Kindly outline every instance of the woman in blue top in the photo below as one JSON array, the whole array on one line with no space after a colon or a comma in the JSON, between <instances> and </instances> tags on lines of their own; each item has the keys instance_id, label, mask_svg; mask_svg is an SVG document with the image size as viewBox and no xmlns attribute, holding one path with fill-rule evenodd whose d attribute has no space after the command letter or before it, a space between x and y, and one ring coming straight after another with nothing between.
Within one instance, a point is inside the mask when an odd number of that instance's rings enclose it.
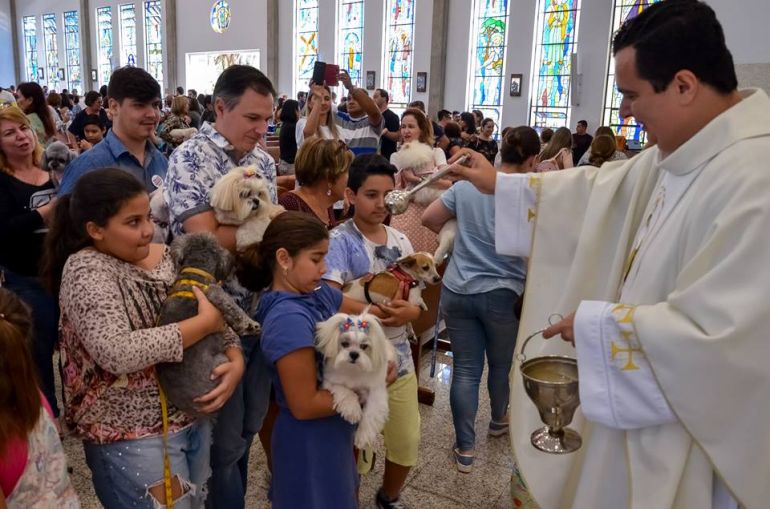
<instances>
[{"instance_id":1,"label":"woman in blue top","mask_svg":"<svg viewBox=\"0 0 770 509\"><path fill-rule=\"evenodd\" d=\"M328 233L325 226L313 216L299 212L287 211L275 218L266 229L262 242L246 250L238 276L244 285L255 292L266 288L254 318L262 324L261 348L271 370L279 412L272 434L272 473L271 498L273 508L345 509L358 507L356 495L357 479L353 448L354 426L345 421L334 411L332 393L319 388L319 358L315 349L315 324L329 318L339 310L343 301L342 292L321 282L325 269L324 258L328 249Z\"/></svg>"},{"instance_id":2,"label":"woman in blue top","mask_svg":"<svg viewBox=\"0 0 770 509\"><path fill-rule=\"evenodd\" d=\"M475 440L474 423L478 407L478 392L484 365L485 350L489 365L488 382L492 420L489 424L489 436L504 436L508 430L509 373L511 368L518 325L514 312L516 302L523 291L526 272L524 259L499 255L495 251L495 215L494 196L481 194L471 183L463 181L457 183L427 208L422 217L423 225L436 232L450 219L457 218L458 229L452 256L444 276L441 298L441 308L452 345L453 359L453 374L450 391L450 403L456 435L455 459L459 472L470 472L473 464ZM509 130L503 139L501 150L502 173L522 173L531 171L540 148L539 136L533 129L523 126Z\"/></svg>"}]
</instances>

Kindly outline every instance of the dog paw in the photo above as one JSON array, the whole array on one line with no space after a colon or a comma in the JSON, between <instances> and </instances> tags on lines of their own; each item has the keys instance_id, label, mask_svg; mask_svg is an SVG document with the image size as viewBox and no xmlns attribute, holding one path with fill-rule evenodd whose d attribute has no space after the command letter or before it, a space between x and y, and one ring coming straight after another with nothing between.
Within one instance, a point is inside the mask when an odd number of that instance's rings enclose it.
<instances>
[{"instance_id":1,"label":"dog paw","mask_svg":"<svg viewBox=\"0 0 770 509\"><path fill-rule=\"evenodd\" d=\"M377 435L377 431L372 429L371 427L359 425L354 437L354 444L356 448L361 449L365 449L370 447L374 445L376 441Z\"/></svg>"},{"instance_id":2,"label":"dog paw","mask_svg":"<svg viewBox=\"0 0 770 509\"><path fill-rule=\"evenodd\" d=\"M357 424L361 419L363 413L361 406L356 398L345 397L339 400L335 399L335 403L334 408L344 419L352 424Z\"/></svg>"},{"instance_id":3,"label":"dog paw","mask_svg":"<svg viewBox=\"0 0 770 509\"><path fill-rule=\"evenodd\" d=\"M247 335L252 336L261 334L261 327L259 323L253 320L249 320L244 326L242 335Z\"/></svg>"}]
</instances>

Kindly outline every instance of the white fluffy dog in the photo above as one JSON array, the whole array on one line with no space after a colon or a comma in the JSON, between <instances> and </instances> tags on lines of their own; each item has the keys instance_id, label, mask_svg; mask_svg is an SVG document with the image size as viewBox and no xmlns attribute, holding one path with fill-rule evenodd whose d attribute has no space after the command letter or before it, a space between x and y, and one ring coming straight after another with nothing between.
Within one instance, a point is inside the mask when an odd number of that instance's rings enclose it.
<instances>
[{"instance_id":1,"label":"white fluffy dog","mask_svg":"<svg viewBox=\"0 0 770 509\"><path fill-rule=\"evenodd\" d=\"M219 179L211 190L210 203L215 211L217 221L221 224L235 225L239 226L236 233L236 246L239 251L249 245L261 242L265 230L272 219L285 210L282 206L273 204L270 198L267 183L261 174L253 167L236 167Z\"/></svg>"},{"instance_id":2,"label":"white fluffy dog","mask_svg":"<svg viewBox=\"0 0 770 509\"><path fill-rule=\"evenodd\" d=\"M386 377L389 361L395 360L395 351L386 336L377 318L365 311L360 315L350 315L340 312L317 326L318 350L323 356L324 362L322 387L332 393L334 400L334 408L346 421L358 425L355 435L355 444L360 450L372 445L383 428L388 416L388 397L386 383Z\"/></svg>"},{"instance_id":3,"label":"white fluffy dog","mask_svg":"<svg viewBox=\"0 0 770 509\"><path fill-rule=\"evenodd\" d=\"M407 142L392 157L392 161L400 170L411 171L420 178L427 178L438 170L434 163L433 154L433 148L424 143L416 142ZM457 229L456 220L452 219L445 223L438 235L439 246L433 255L436 265L441 265L446 257L452 250ZM440 197L444 190L437 187L428 186L416 192L413 198L415 202L422 205L428 205Z\"/></svg>"}]
</instances>

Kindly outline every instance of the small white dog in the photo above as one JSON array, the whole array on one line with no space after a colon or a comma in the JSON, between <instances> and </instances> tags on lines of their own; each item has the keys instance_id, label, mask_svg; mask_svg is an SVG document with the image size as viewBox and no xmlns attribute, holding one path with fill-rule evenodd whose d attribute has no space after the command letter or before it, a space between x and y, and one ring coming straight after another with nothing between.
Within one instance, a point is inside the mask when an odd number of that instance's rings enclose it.
<instances>
[{"instance_id":1,"label":"small white dog","mask_svg":"<svg viewBox=\"0 0 770 509\"><path fill-rule=\"evenodd\" d=\"M210 203L215 211L217 221L221 224L235 225L239 226L236 233L236 246L239 251L249 245L261 242L264 232L271 220L285 210L282 206L273 204L270 198L266 180L254 167L236 167L219 179L211 190Z\"/></svg>"},{"instance_id":2,"label":"small white dog","mask_svg":"<svg viewBox=\"0 0 770 509\"><path fill-rule=\"evenodd\" d=\"M317 350L322 354L324 363L322 387L332 393L334 400L334 409L347 421L358 426L355 435L355 446L362 449L374 444L377 436L382 430L388 417L388 398L386 382L388 362L395 359L395 350L386 336L377 318L366 311L360 315L350 315L340 312L317 326Z\"/></svg>"},{"instance_id":3,"label":"small white dog","mask_svg":"<svg viewBox=\"0 0 770 509\"><path fill-rule=\"evenodd\" d=\"M427 310L427 306L422 298L422 284L437 284L441 281L441 277L438 273L432 255L425 252L418 252L398 259L394 265L386 270L375 275L370 274L346 283L343 288L344 294L360 302L374 304L378 304L395 299L402 299L419 306L422 310Z\"/></svg>"},{"instance_id":4,"label":"small white dog","mask_svg":"<svg viewBox=\"0 0 770 509\"><path fill-rule=\"evenodd\" d=\"M393 163L400 169L411 171L417 176L423 179L428 178L439 169L434 163L433 148L424 143L416 142L407 142L392 157ZM457 229L456 220L452 219L445 223L438 235L439 246L433 255L436 265L441 265L446 257L452 250ZM428 205L440 197L445 190L432 186L428 186L414 193L414 202L423 205ZM415 185L408 185L409 189Z\"/></svg>"}]
</instances>

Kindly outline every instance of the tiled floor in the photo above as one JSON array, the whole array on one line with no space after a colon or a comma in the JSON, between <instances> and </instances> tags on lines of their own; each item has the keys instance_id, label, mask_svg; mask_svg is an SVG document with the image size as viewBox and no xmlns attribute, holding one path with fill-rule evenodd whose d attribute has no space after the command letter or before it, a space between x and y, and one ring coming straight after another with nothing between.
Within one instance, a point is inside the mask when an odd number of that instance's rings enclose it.
<instances>
[{"instance_id":1,"label":"tiled floor","mask_svg":"<svg viewBox=\"0 0 770 509\"><path fill-rule=\"evenodd\" d=\"M425 354L422 359L421 374L422 385L432 388L437 392L434 407L420 405L422 436L419 462L409 475L402 497L411 509L442 509L465 508L501 509L512 507L509 494L509 485L511 469L510 449L507 436L496 438L487 437L485 430L490 417L485 375L480 388L481 397L477 425L478 432L476 454L473 470L470 474L459 473L455 468L451 454L454 435L449 404L449 386L451 375L451 356L439 353L435 379L429 378L430 354ZM89 470L85 463L80 442L73 438L66 438L64 443L73 471L72 477L84 509L100 507L93 491ZM259 509L271 507L266 498L268 479L264 453L256 440L251 457L247 507ZM374 507L373 499L382 477L384 451L380 444L374 471L362 477L360 495L361 509Z\"/></svg>"}]
</instances>

